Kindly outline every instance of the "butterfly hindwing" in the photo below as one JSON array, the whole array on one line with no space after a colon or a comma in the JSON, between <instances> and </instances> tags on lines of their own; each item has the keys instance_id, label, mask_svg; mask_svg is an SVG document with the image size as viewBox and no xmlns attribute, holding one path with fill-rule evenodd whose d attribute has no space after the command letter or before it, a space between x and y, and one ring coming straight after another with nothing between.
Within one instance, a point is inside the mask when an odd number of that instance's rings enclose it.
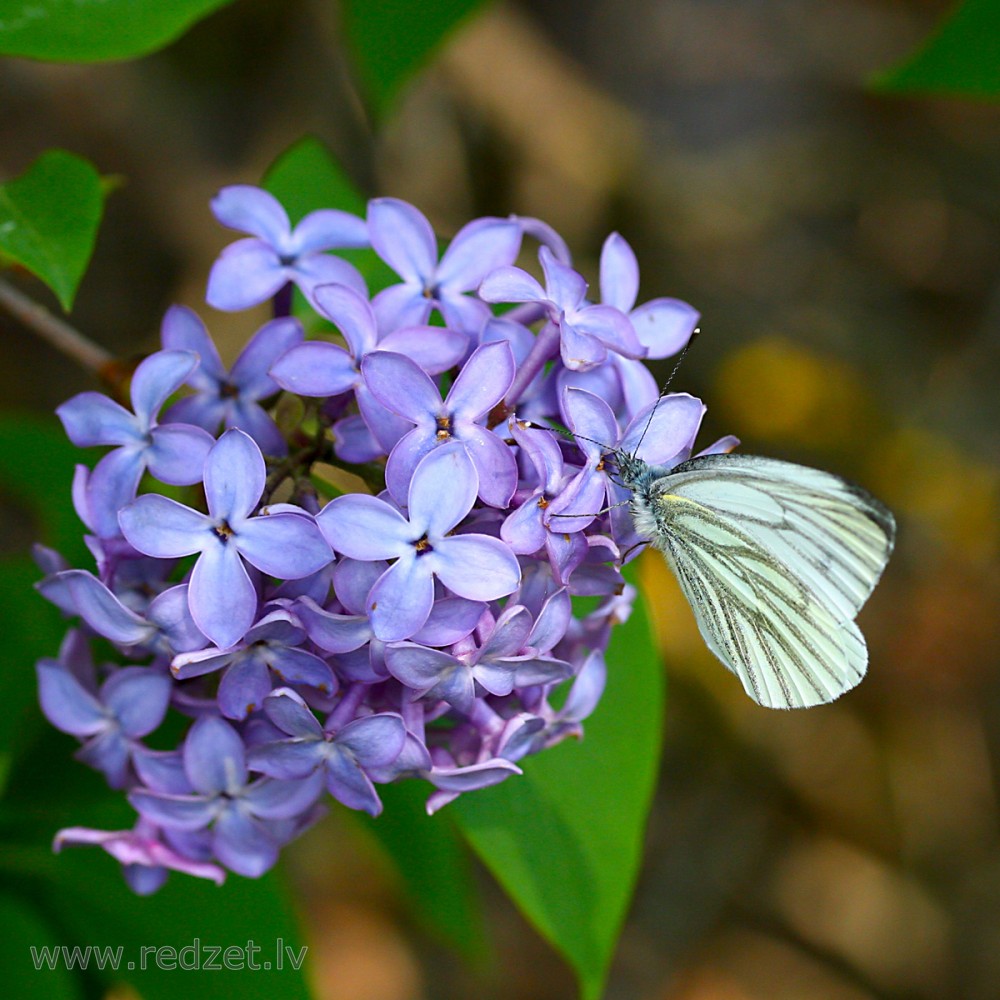
<instances>
[{"instance_id":1,"label":"butterfly hindwing","mask_svg":"<svg viewBox=\"0 0 1000 1000\"><path fill-rule=\"evenodd\" d=\"M859 683L868 664L865 643L853 619L877 582L892 548L894 527L891 514L873 497L834 475L780 461L740 455L713 455L691 460L653 481L647 500L658 527L653 540L664 551L696 616L700 631L711 649L740 678L751 698L768 707L801 707L827 702Z\"/></svg>"}]
</instances>

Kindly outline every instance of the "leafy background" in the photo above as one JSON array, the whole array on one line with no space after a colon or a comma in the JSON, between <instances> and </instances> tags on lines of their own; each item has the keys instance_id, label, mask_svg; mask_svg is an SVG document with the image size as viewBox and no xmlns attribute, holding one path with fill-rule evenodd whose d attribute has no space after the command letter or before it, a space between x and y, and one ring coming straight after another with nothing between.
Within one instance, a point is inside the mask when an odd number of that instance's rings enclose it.
<instances>
[{"instance_id":1,"label":"leafy background","mask_svg":"<svg viewBox=\"0 0 1000 1000\"><path fill-rule=\"evenodd\" d=\"M75 454L60 438L51 408L93 381L0 312L5 420L0 425L4 642L2 737L7 778L0 819L5 965L16 996L105 996L109 979L32 973L24 960L29 943L153 943L287 939L311 945L305 975L227 977L226 992L361 1000L598 995L630 885L658 739L659 680L667 678L665 743L637 892L612 964L606 996L698 1000L994 998L1000 975L1000 861L996 773L1000 770L998 371L1000 223L999 4L970 0L952 15L944 4L884 0L757 4L735 0L527 0L494 4L285 0L129 4L128 30L94 28L93 11L119 16L123 1L0 0L0 182L10 182L54 146L89 159L106 182L51 153L42 166L68 167L87 193L67 200L80 219L106 207L91 265L73 297L90 246L79 237L47 275L35 243L3 225L24 205L24 181L0 191L0 255L48 278L54 296L25 271L11 272L17 285L57 310L73 301L72 322L118 356L152 350L162 309L176 300L199 308L231 356L255 321L211 312L201 304L208 265L227 240L206 205L220 185L263 178L306 212L314 195L347 204L361 192L401 195L426 209L443 235L480 213L540 215L564 233L590 276L605 233L618 228L638 250L646 295L679 295L703 310L703 335L679 379L710 404L706 437L734 431L753 450L833 469L862 481L898 511L902 540L887 577L861 617L872 652L872 673L859 690L829 708L789 715L756 709L702 648L676 589L654 558L641 565L663 664L649 654L638 618L613 652L613 685L583 744L561 748L518 788L510 783L423 820L416 790L399 787L374 825L336 812L292 851L278 874L257 884L233 878L222 891L175 877L153 901L131 898L109 859L82 851L49 855L50 833L68 821L110 826L129 821L33 707L32 660L53 653L60 621L31 596L27 543L41 536L75 556L81 543L66 497ZM175 995L179 972L131 981L144 996ZM186 992L218 992L219 978L184 974Z\"/></svg>"}]
</instances>

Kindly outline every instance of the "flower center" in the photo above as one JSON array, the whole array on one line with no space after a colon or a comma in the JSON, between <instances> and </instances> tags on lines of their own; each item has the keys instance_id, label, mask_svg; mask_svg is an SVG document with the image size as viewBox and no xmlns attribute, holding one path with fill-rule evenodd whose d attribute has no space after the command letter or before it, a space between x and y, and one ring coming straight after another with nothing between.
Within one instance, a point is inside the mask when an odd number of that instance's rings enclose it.
<instances>
[{"instance_id":1,"label":"flower center","mask_svg":"<svg viewBox=\"0 0 1000 1000\"><path fill-rule=\"evenodd\" d=\"M413 544L418 556L424 555L434 550L426 534L413 543Z\"/></svg>"},{"instance_id":2,"label":"flower center","mask_svg":"<svg viewBox=\"0 0 1000 1000\"><path fill-rule=\"evenodd\" d=\"M239 388L227 380L221 383L219 390L220 397L224 399L231 398L235 398L239 396Z\"/></svg>"},{"instance_id":3,"label":"flower center","mask_svg":"<svg viewBox=\"0 0 1000 1000\"><path fill-rule=\"evenodd\" d=\"M437 416L436 421L437 428L436 437L438 441L449 440L452 436L452 418L450 414L445 414Z\"/></svg>"},{"instance_id":4,"label":"flower center","mask_svg":"<svg viewBox=\"0 0 1000 1000\"><path fill-rule=\"evenodd\" d=\"M225 520L223 520L213 526L213 530L222 543L226 543L230 538L234 537L235 533Z\"/></svg>"}]
</instances>

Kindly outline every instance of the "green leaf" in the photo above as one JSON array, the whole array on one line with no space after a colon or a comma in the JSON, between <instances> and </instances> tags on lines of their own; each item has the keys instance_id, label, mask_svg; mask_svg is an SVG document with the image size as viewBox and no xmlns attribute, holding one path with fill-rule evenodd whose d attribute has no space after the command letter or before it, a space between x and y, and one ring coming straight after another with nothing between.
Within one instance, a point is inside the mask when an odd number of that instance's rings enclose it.
<instances>
[{"instance_id":1,"label":"green leaf","mask_svg":"<svg viewBox=\"0 0 1000 1000\"><path fill-rule=\"evenodd\" d=\"M4 989L7 995L24 1000L49 1000L75 1000L84 996L80 980L59 961L51 968L45 965L38 969L34 965L33 954L41 958L38 949L49 946L53 939L53 927L41 918L30 901L12 893L2 892L0 896L0 924L4 929L0 944L0 965L4 970Z\"/></svg>"},{"instance_id":2,"label":"green leaf","mask_svg":"<svg viewBox=\"0 0 1000 1000\"><path fill-rule=\"evenodd\" d=\"M65 310L69 310L93 250L103 209L103 191L100 176L90 163L63 150L51 150L42 154L18 177L0 186L0 254L22 265L47 284L56 295Z\"/></svg>"},{"instance_id":3,"label":"green leaf","mask_svg":"<svg viewBox=\"0 0 1000 1000\"><path fill-rule=\"evenodd\" d=\"M366 208L365 200L349 177L322 142L312 135L306 135L277 158L264 175L263 186L280 201L288 213L293 226L307 214L321 208L339 209L364 216Z\"/></svg>"},{"instance_id":4,"label":"green leaf","mask_svg":"<svg viewBox=\"0 0 1000 1000\"><path fill-rule=\"evenodd\" d=\"M265 174L262 185L283 204L293 225L310 212L321 209L338 209L362 216L366 215L366 199L323 143L310 134L293 145L275 161ZM337 255L353 263L365 278L371 294L400 279L372 250L337 250ZM298 298L301 308L295 308L296 315L308 315L312 311Z\"/></svg>"},{"instance_id":5,"label":"green leaf","mask_svg":"<svg viewBox=\"0 0 1000 1000\"><path fill-rule=\"evenodd\" d=\"M655 784L662 737L662 670L640 601L627 624L615 629L607 656L608 684L599 708L585 724L585 737L581 742L569 741L523 762L524 776L511 778L499 786L469 794L449 807L474 849L532 923L562 953L576 971L584 999L593 1000L600 996L641 861L644 827Z\"/></svg>"},{"instance_id":6,"label":"green leaf","mask_svg":"<svg viewBox=\"0 0 1000 1000\"><path fill-rule=\"evenodd\" d=\"M384 120L403 86L430 58L451 32L484 4L484 0L439 0L431 4L422 0L396 0L386 3L374 3L369 0L343 0L342 11L348 45L354 60L366 98L377 118Z\"/></svg>"},{"instance_id":7,"label":"green leaf","mask_svg":"<svg viewBox=\"0 0 1000 1000\"><path fill-rule=\"evenodd\" d=\"M91 62L134 58L160 49L176 39L195 23L233 0L68 0L0 0L0 54L66 62Z\"/></svg>"},{"instance_id":8,"label":"green leaf","mask_svg":"<svg viewBox=\"0 0 1000 1000\"><path fill-rule=\"evenodd\" d=\"M472 877L467 848L446 816L428 817L424 806L432 787L422 782L406 781L381 787L379 793L384 803L384 813L374 819L360 813L358 819L370 832L394 862L415 915L427 929L470 959L481 959L485 948L481 907Z\"/></svg>"},{"instance_id":9,"label":"green leaf","mask_svg":"<svg viewBox=\"0 0 1000 1000\"><path fill-rule=\"evenodd\" d=\"M976 98L996 98L1000 93L1000 5L994 0L966 0L931 36L916 52L895 67L876 75L871 82L874 88L885 91L923 93Z\"/></svg>"},{"instance_id":10,"label":"green leaf","mask_svg":"<svg viewBox=\"0 0 1000 1000\"><path fill-rule=\"evenodd\" d=\"M0 501L20 507L28 515L39 540L59 551L76 565L85 565L89 557L83 542L84 530L73 510L70 495L74 464L80 460L81 452L67 440L54 417L45 420L28 415L0 414ZM27 731L42 721L36 704L34 663L40 656L55 656L66 624L59 611L38 595L32 586L42 575L25 551L0 560L0 603L6 610L4 653L5 668L0 676L0 696L6 709L0 716L0 749L15 750L23 742Z\"/></svg>"}]
</instances>

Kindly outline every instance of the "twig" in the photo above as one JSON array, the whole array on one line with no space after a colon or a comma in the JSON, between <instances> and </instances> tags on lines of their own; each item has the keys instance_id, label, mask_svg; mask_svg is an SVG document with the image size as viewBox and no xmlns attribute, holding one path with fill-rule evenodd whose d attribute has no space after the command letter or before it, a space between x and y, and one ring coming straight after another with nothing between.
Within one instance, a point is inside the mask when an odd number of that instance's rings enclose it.
<instances>
[{"instance_id":1,"label":"twig","mask_svg":"<svg viewBox=\"0 0 1000 1000\"><path fill-rule=\"evenodd\" d=\"M0 304L29 329L89 370L102 377L114 366L114 357L61 319L5 281L0 280Z\"/></svg>"}]
</instances>

